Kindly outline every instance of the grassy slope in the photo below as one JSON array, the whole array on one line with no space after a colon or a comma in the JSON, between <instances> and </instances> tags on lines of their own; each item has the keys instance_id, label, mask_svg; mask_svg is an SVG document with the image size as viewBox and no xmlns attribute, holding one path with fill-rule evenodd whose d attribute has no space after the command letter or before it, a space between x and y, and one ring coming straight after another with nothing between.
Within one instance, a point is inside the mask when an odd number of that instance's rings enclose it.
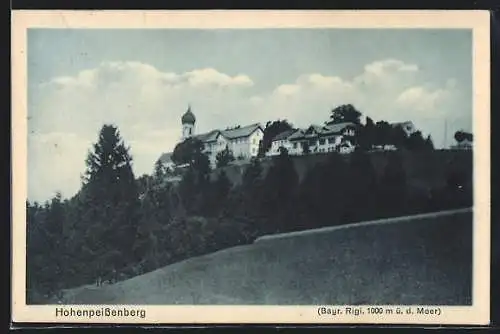
<instances>
[{"instance_id":1,"label":"grassy slope","mask_svg":"<svg viewBox=\"0 0 500 334\"><path fill-rule=\"evenodd\" d=\"M472 212L454 216L415 220L398 223L357 227L328 232L258 242L251 245L232 248L208 255L190 259L120 283L100 288L84 287L67 291L64 303L87 304L121 303L126 304L441 304L454 305L471 303L472 247Z\"/></svg>"}]
</instances>

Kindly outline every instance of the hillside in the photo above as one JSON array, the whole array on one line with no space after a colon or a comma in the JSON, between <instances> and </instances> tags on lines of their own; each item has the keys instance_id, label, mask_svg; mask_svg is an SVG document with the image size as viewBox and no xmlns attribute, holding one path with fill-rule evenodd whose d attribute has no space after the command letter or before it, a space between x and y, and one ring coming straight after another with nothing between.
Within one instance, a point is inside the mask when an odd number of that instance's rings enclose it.
<instances>
[{"instance_id":1,"label":"hillside","mask_svg":"<svg viewBox=\"0 0 500 334\"><path fill-rule=\"evenodd\" d=\"M231 248L207 255L189 259L119 283L99 288L89 286L65 291L64 303L73 304L307 304L423 304L460 305L471 304L472 260L472 210L461 210L441 215L418 216L393 220L389 225L379 221L359 226L294 235L287 238L263 239L253 244Z\"/></svg>"},{"instance_id":2,"label":"hillside","mask_svg":"<svg viewBox=\"0 0 500 334\"><path fill-rule=\"evenodd\" d=\"M470 171L473 160L472 151L452 150L437 150L433 151L416 152L402 151L404 166L410 185L419 188L441 186L445 184L447 167L454 162L459 165L463 166ZM300 181L302 180L308 171L319 163L325 162L329 154L312 154L301 156L291 156ZM249 164L236 161L235 165L231 165L223 168L231 182L236 185L240 183L243 173ZM381 175L387 162L387 156L395 152L370 152L371 161L378 175ZM262 160L262 164L264 175L272 163L272 158L267 157ZM212 173L212 179L216 178L219 169ZM349 155L345 155L345 159L349 159Z\"/></svg>"}]
</instances>

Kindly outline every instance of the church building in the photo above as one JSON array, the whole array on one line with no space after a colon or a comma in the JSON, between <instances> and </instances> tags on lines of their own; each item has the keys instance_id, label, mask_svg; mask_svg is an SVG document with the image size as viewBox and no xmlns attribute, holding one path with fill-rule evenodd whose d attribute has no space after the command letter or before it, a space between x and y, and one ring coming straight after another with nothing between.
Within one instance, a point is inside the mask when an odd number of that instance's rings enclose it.
<instances>
[{"instance_id":1,"label":"church building","mask_svg":"<svg viewBox=\"0 0 500 334\"><path fill-rule=\"evenodd\" d=\"M231 128L227 128L223 130L216 129L200 134L196 134L196 118L189 105L187 111L181 116L182 134L180 140L183 141L189 138L194 138L200 140L203 144L203 151L208 157L212 168L216 167L216 158L217 154L227 148L232 151L235 158L246 159L257 156L260 142L263 138L264 132L260 123L256 123L245 126L236 126ZM165 153L159 159L167 166L174 166L170 159L171 153Z\"/></svg>"}]
</instances>

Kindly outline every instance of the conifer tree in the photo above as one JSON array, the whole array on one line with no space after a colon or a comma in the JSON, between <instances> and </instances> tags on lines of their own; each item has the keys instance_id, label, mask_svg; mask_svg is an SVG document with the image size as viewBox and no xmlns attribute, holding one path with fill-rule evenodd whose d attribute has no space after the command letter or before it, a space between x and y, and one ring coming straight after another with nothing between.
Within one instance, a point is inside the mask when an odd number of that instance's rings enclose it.
<instances>
[{"instance_id":1,"label":"conifer tree","mask_svg":"<svg viewBox=\"0 0 500 334\"><path fill-rule=\"evenodd\" d=\"M97 143L93 145L93 150L89 152L86 162L87 168L82 189L83 196L80 209L81 215L80 227L85 236L84 241L84 260L90 261L97 276L103 276L110 272L121 268L134 259L133 248L137 230L138 197L137 186L132 169L132 158L129 153L129 149L124 143L117 128L113 125L104 125L100 131Z\"/></svg>"},{"instance_id":2,"label":"conifer tree","mask_svg":"<svg viewBox=\"0 0 500 334\"><path fill-rule=\"evenodd\" d=\"M280 154L275 160L266 176L262 195L263 199L263 208L271 220L276 226L278 231L284 230L289 223L289 215L293 206L293 201L295 197L298 184L298 175L292 160L285 148L280 148Z\"/></svg>"},{"instance_id":3,"label":"conifer tree","mask_svg":"<svg viewBox=\"0 0 500 334\"><path fill-rule=\"evenodd\" d=\"M351 222L361 221L365 219L370 219L374 214L376 210L375 196L372 195L377 191L377 175L370 159L370 155L368 153L361 151L356 151L350 156L349 171L348 176L349 180L348 185L345 190L346 195L348 198L344 209L346 213L345 219Z\"/></svg>"},{"instance_id":4,"label":"conifer tree","mask_svg":"<svg viewBox=\"0 0 500 334\"><path fill-rule=\"evenodd\" d=\"M379 207L381 210L383 215L388 216L396 216L405 212L407 195L406 191L407 185L407 181L406 174L403 163L403 156L398 152L392 152L388 154L388 158L380 183L378 200L379 202Z\"/></svg>"},{"instance_id":5,"label":"conifer tree","mask_svg":"<svg viewBox=\"0 0 500 334\"><path fill-rule=\"evenodd\" d=\"M258 185L261 181L262 171L262 167L258 158L253 158L250 163L247 169L244 171L242 179L243 191L247 192L250 191Z\"/></svg>"},{"instance_id":6,"label":"conifer tree","mask_svg":"<svg viewBox=\"0 0 500 334\"><path fill-rule=\"evenodd\" d=\"M217 153L216 158L216 164L217 168L225 167L226 166L231 162L235 160L235 158L232 151L230 150L228 146L225 146L227 147L223 150Z\"/></svg>"}]
</instances>

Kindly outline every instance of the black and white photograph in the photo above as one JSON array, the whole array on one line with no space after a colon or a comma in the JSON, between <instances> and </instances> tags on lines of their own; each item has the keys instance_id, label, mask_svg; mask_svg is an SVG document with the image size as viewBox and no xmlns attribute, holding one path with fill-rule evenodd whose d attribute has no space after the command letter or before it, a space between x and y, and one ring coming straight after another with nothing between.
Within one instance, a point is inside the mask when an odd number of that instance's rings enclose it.
<instances>
[{"instance_id":1,"label":"black and white photograph","mask_svg":"<svg viewBox=\"0 0 500 334\"><path fill-rule=\"evenodd\" d=\"M446 307L471 307L482 301L475 271L486 267L475 262L480 240L489 243L489 217L483 207L489 206L485 185L478 189L478 174L489 177L489 151L477 163L484 142L489 140L489 123L484 131L476 125L487 110L475 111L479 98L488 104L490 92L478 93L474 28L441 28L435 16L436 27L344 27L340 25L239 27L235 14L228 14L228 22L215 27L188 25L173 27L84 26L77 20L73 28L70 20L54 28L44 24L26 29L24 44L25 114L13 112L25 127L25 167L22 218L12 223L23 228L22 240L15 240L14 247L23 248L22 299L26 307L51 307L48 313L63 322L64 315L78 316L66 306L89 306L109 317L113 305L136 305L120 312L145 318L139 306L310 306L312 317L329 314L328 321L335 322L335 315L375 316L379 305L381 312L403 312L404 307L437 323Z\"/></svg>"}]
</instances>

